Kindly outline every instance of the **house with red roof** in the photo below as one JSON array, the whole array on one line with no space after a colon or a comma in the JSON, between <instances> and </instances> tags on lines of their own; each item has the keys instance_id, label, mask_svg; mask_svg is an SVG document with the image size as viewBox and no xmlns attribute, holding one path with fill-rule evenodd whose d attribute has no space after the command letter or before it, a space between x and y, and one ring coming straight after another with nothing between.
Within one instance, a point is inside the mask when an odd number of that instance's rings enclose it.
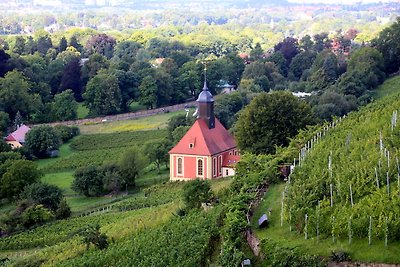
<instances>
[{"instance_id":1,"label":"house with red roof","mask_svg":"<svg viewBox=\"0 0 400 267\"><path fill-rule=\"evenodd\" d=\"M25 142L25 137L26 133L31 129L29 127L23 124L22 125L18 127L18 129L13 132L6 137L5 139L6 143L10 145L13 149L17 148L22 147Z\"/></svg>"},{"instance_id":2,"label":"house with red roof","mask_svg":"<svg viewBox=\"0 0 400 267\"><path fill-rule=\"evenodd\" d=\"M221 177L231 176L235 174L235 166L240 158L238 149L234 139L214 115L214 99L212 95L208 90L206 82L204 82L204 87L197 100L197 119L193 125L177 144L169 151L170 159L170 181L182 180L185 181L198 178L201 179L217 179Z\"/></svg>"}]
</instances>

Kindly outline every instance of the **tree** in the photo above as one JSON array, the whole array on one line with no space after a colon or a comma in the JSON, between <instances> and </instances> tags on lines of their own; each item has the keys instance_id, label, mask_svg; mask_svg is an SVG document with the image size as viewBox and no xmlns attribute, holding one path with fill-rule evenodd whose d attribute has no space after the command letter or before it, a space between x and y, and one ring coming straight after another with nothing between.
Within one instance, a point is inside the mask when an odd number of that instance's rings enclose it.
<instances>
[{"instance_id":1,"label":"tree","mask_svg":"<svg viewBox=\"0 0 400 267\"><path fill-rule=\"evenodd\" d=\"M53 127L53 128L59 136L62 142L64 143L68 141L74 137L78 135L79 135L80 131L78 127L76 126L68 126L60 124Z\"/></svg>"},{"instance_id":2,"label":"tree","mask_svg":"<svg viewBox=\"0 0 400 267\"><path fill-rule=\"evenodd\" d=\"M171 132L171 136L174 144L177 144L187 132L190 128L190 126L178 126Z\"/></svg>"},{"instance_id":3,"label":"tree","mask_svg":"<svg viewBox=\"0 0 400 267\"><path fill-rule=\"evenodd\" d=\"M36 225L40 225L53 219L54 217L53 213L42 205L38 204L40 205L34 205L30 207L27 208L22 214L22 223L25 228L29 228Z\"/></svg>"},{"instance_id":4,"label":"tree","mask_svg":"<svg viewBox=\"0 0 400 267\"><path fill-rule=\"evenodd\" d=\"M65 67L64 72L61 79L60 85L59 92L61 92L65 90L70 89L73 91L75 99L78 101L82 101L82 97L81 76L81 72L80 61L78 57L73 57L67 64Z\"/></svg>"},{"instance_id":5,"label":"tree","mask_svg":"<svg viewBox=\"0 0 400 267\"><path fill-rule=\"evenodd\" d=\"M195 98L197 96L201 89L201 65L193 61L185 62L179 70L179 75L178 79L180 82L181 87L183 88L182 93L183 91L183 99L185 99L189 97Z\"/></svg>"},{"instance_id":6,"label":"tree","mask_svg":"<svg viewBox=\"0 0 400 267\"><path fill-rule=\"evenodd\" d=\"M17 71L12 71L8 72L4 78L0 78L0 110L4 111L9 114L11 120L14 120L18 110L24 118L31 112L32 108L31 96L28 94L31 88L28 82L25 78L23 74Z\"/></svg>"},{"instance_id":7,"label":"tree","mask_svg":"<svg viewBox=\"0 0 400 267\"><path fill-rule=\"evenodd\" d=\"M293 77L297 79L296 80L300 79L304 71L311 68L314 61L316 57L316 53L314 52L309 51L305 51L296 55L292 60L289 67L289 74L293 75Z\"/></svg>"},{"instance_id":8,"label":"tree","mask_svg":"<svg viewBox=\"0 0 400 267\"><path fill-rule=\"evenodd\" d=\"M25 38L22 36L16 36L14 48L13 46L13 52L17 54L22 55L25 51Z\"/></svg>"},{"instance_id":9,"label":"tree","mask_svg":"<svg viewBox=\"0 0 400 267\"><path fill-rule=\"evenodd\" d=\"M26 135L25 140L25 145L30 152L36 157L41 158L49 157L49 153L54 150L58 149L61 143L60 137L57 133L52 127L48 126L40 126L32 128Z\"/></svg>"},{"instance_id":10,"label":"tree","mask_svg":"<svg viewBox=\"0 0 400 267\"><path fill-rule=\"evenodd\" d=\"M88 61L86 61L82 68L82 78L83 84L87 84L88 81L98 74L98 72L102 69L108 69L109 65L107 58L97 53L94 53L89 57Z\"/></svg>"},{"instance_id":11,"label":"tree","mask_svg":"<svg viewBox=\"0 0 400 267\"><path fill-rule=\"evenodd\" d=\"M151 76L146 76L142 81L139 87L140 95L139 99L140 103L144 105L148 108L152 108L156 106L157 102L157 87L156 80Z\"/></svg>"},{"instance_id":12,"label":"tree","mask_svg":"<svg viewBox=\"0 0 400 267\"><path fill-rule=\"evenodd\" d=\"M212 192L209 181L205 180L195 179L194 181L186 182L183 188L183 199L187 209L200 208L202 203L208 202L211 198L212 196Z\"/></svg>"},{"instance_id":13,"label":"tree","mask_svg":"<svg viewBox=\"0 0 400 267\"><path fill-rule=\"evenodd\" d=\"M108 247L108 243L107 236L106 234L100 232L100 226L101 225L98 224L94 225L89 225L85 228L81 230L79 234L83 239L84 244L86 244L86 249L88 250L90 246L90 244L92 244L97 248L103 250L101 249L105 249Z\"/></svg>"},{"instance_id":14,"label":"tree","mask_svg":"<svg viewBox=\"0 0 400 267\"><path fill-rule=\"evenodd\" d=\"M74 47L77 51L81 52L83 51L83 47L79 42L76 35L72 35L74 36L71 36L69 43L69 47L70 46Z\"/></svg>"},{"instance_id":15,"label":"tree","mask_svg":"<svg viewBox=\"0 0 400 267\"><path fill-rule=\"evenodd\" d=\"M103 177L96 166L90 165L89 166L80 168L75 171L74 175L74 179L72 183L71 188L75 191L87 197L96 196L101 195L104 191Z\"/></svg>"},{"instance_id":16,"label":"tree","mask_svg":"<svg viewBox=\"0 0 400 267\"><path fill-rule=\"evenodd\" d=\"M68 46L68 44L66 38L63 36L60 40L58 48L58 52L60 53L64 51L65 51Z\"/></svg>"},{"instance_id":17,"label":"tree","mask_svg":"<svg viewBox=\"0 0 400 267\"><path fill-rule=\"evenodd\" d=\"M9 58L10 60L10 55L9 55L2 49L0 49L0 78L4 77L6 73L12 69L10 65Z\"/></svg>"},{"instance_id":18,"label":"tree","mask_svg":"<svg viewBox=\"0 0 400 267\"><path fill-rule=\"evenodd\" d=\"M118 163L120 170L121 177L123 178L125 183L128 185L135 185L135 181L138 176L141 175L142 172L147 165L147 159L138 148L132 148L125 152L121 158Z\"/></svg>"},{"instance_id":19,"label":"tree","mask_svg":"<svg viewBox=\"0 0 400 267\"><path fill-rule=\"evenodd\" d=\"M318 52L320 52L324 50L325 49L330 48L331 44L330 45L330 40L328 37L328 33L321 33L313 36L314 42L314 50Z\"/></svg>"},{"instance_id":20,"label":"tree","mask_svg":"<svg viewBox=\"0 0 400 267\"><path fill-rule=\"evenodd\" d=\"M305 102L295 97L289 92L278 91L271 93L262 93L255 97L245 109L240 114L238 120L235 125L235 137L237 138L238 144L241 150L259 154L274 153L276 146L285 146L289 144L290 138L294 137L300 129L304 128L313 122L313 118L310 106Z\"/></svg>"},{"instance_id":21,"label":"tree","mask_svg":"<svg viewBox=\"0 0 400 267\"><path fill-rule=\"evenodd\" d=\"M285 64L289 65L291 62L292 58L296 56L299 53L298 48L298 43L297 39L290 37L286 37L283 41L274 46L274 51L276 52L280 51L285 58L287 63Z\"/></svg>"},{"instance_id":22,"label":"tree","mask_svg":"<svg viewBox=\"0 0 400 267\"><path fill-rule=\"evenodd\" d=\"M37 41L37 50L40 54L44 55L47 53L48 49L52 48L52 41L50 35L45 32L40 32Z\"/></svg>"},{"instance_id":23,"label":"tree","mask_svg":"<svg viewBox=\"0 0 400 267\"><path fill-rule=\"evenodd\" d=\"M215 104L215 115L226 128L231 128L237 118L236 115L244 106L248 104L248 99L245 93L238 92L234 92L234 93L221 96Z\"/></svg>"},{"instance_id":24,"label":"tree","mask_svg":"<svg viewBox=\"0 0 400 267\"><path fill-rule=\"evenodd\" d=\"M140 43L132 41L122 41L117 44L114 51L114 57L127 62L131 64L132 63L133 63L136 57L138 50L143 47Z\"/></svg>"},{"instance_id":25,"label":"tree","mask_svg":"<svg viewBox=\"0 0 400 267\"><path fill-rule=\"evenodd\" d=\"M120 111L121 103L121 92L118 84L118 80L116 76L105 71L100 71L97 75L92 78L87 84L85 93L82 95L85 101L85 105L89 108L89 113L92 115L105 115L114 114Z\"/></svg>"},{"instance_id":26,"label":"tree","mask_svg":"<svg viewBox=\"0 0 400 267\"><path fill-rule=\"evenodd\" d=\"M314 44L314 43L309 35L306 35L300 39L299 44L299 48L304 51L309 51L313 48Z\"/></svg>"},{"instance_id":27,"label":"tree","mask_svg":"<svg viewBox=\"0 0 400 267\"><path fill-rule=\"evenodd\" d=\"M157 168L159 174L160 172L160 165L163 163L167 164L169 160L168 150L172 148L171 143L168 139L164 139L162 140L149 141L145 143L145 145L144 150L150 162L154 163Z\"/></svg>"},{"instance_id":28,"label":"tree","mask_svg":"<svg viewBox=\"0 0 400 267\"><path fill-rule=\"evenodd\" d=\"M9 115L6 112L0 111L0 133L5 133L10 123Z\"/></svg>"},{"instance_id":29,"label":"tree","mask_svg":"<svg viewBox=\"0 0 400 267\"><path fill-rule=\"evenodd\" d=\"M46 208L50 210L55 211L60 207L61 199L62 201L63 195L62 190L56 186L42 183L38 183L30 184L24 188L24 192L22 194L24 198L31 202L35 204L41 204Z\"/></svg>"},{"instance_id":30,"label":"tree","mask_svg":"<svg viewBox=\"0 0 400 267\"><path fill-rule=\"evenodd\" d=\"M114 38L107 35L103 33L104 34L98 34L93 36L87 41L86 45L86 49L90 55L91 54L97 53L106 57L107 58L111 58L113 55L114 46L116 45L116 41Z\"/></svg>"},{"instance_id":31,"label":"tree","mask_svg":"<svg viewBox=\"0 0 400 267\"><path fill-rule=\"evenodd\" d=\"M59 207L56 211L56 218L59 219L65 219L70 217L71 215L71 210L65 199L62 199L60 203Z\"/></svg>"},{"instance_id":32,"label":"tree","mask_svg":"<svg viewBox=\"0 0 400 267\"><path fill-rule=\"evenodd\" d=\"M30 161L26 160L15 160L10 164L5 173L1 176L0 191L2 196L9 199L12 199L18 196L23 190L25 186L32 184L38 181L42 175L42 174L37 168L36 164Z\"/></svg>"},{"instance_id":33,"label":"tree","mask_svg":"<svg viewBox=\"0 0 400 267\"><path fill-rule=\"evenodd\" d=\"M388 74L393 73L399 70L400 64L400 17L398 17L396 22L391 25L391 26L384 29L379 33L379 36L372 41L373 45L382 53L385 65L386 71Z\"/></svg>"},{"instance_id":34,"label":"tree","mask_svg":"<svg viewBox=\"0 0 400 267\"><path fill-rule=\"evenodd\" d=\"M52 113L55 119L59 121L72 120L76 119L77 117L77 111L78 105L74 98L72 90L68 89L54 96L54 101L52 105Z\"/></svg>"},{"instance_id":35,"label":"tree","mask_svg":"<svg viewBox=\"0 0 400 267\"><path fill-rule=\"evenodd\" d=\"M280 74L284 76L287 76L288 68L288 64L286 59L282 52L278 51L275 52L267 58L267 61L270 62L274 63L278 69Z\"/></svg>"},{"instance_id":36,"label":"tree","mask_svg":"<svg viewBox=\"0 0 400 267\"><path fill-rule=\"evenodd\" d=\"M139 79L137 74L131 71L117 70L115 70L114 73L118 80L118 84L121 92L121 111L128 112L129 110L129 106L132 101L138 98L139 93L138 90L139 83Z\"/></svg>"},{"instance_id":37,"label":"tree","mask_svg":"<svg viewBox=\"0 0 400 267\"><path fill-rule=\"evenodd\" d=\"M114 163L107 163L100 167L100 171L103 177L103 179L104 189L108 191L106 192L110 192L114 195L117 195L119 192L126 184L124 180L121 176L120 171L118 164Z\"/></svg>"},{"instance_id":38,"label":"tree","mask_svg":"<svg viewBox=\"0 0 400 267\"><path fill-rule=\"evenodd\" d=\"M264 53L263 49L261 47L260 43L256 43L255 47L250 51L250 58L253 60L260 60L262 57Z\"/></svg>"}]
</instances>

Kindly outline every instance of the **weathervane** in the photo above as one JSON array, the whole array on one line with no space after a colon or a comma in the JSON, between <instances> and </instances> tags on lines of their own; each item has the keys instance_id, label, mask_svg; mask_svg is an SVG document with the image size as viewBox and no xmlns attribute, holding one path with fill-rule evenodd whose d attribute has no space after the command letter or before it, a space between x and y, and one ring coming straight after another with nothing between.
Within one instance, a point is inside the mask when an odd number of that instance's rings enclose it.
<instances>
[{"instance_id":1,"label":"weathervane","mask_svg":"<svg viewBox=\"0 0 400 267\"><path fill-rule=\"evenodd\" d=\"M206 84L207 78L207 61L202 61L202 63L204 66L204 85L203 90L207 90L208 89Z\"/></svg>"}]
</instances>

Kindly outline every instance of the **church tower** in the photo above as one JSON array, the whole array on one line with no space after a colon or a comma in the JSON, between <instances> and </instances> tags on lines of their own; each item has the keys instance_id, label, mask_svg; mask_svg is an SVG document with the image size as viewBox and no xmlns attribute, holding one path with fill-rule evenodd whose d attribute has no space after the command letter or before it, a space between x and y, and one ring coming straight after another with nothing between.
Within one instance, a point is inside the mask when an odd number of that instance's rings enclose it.
<instances>
[{"instance_id":1,"label":"church tower","mask_svg":"<svg viewBox=\"0 0 400 267\"><path fill-rule=\"evenodd\" d=\"M206 79L205 78L203 89L201 93L199 95L197 100L198 109L198 113L197 118L199 118L205 121L209 129L211 129L215 128L214 106L214 99L212 95L209 91L206 83Z\"/></svg>"}]
</instances>

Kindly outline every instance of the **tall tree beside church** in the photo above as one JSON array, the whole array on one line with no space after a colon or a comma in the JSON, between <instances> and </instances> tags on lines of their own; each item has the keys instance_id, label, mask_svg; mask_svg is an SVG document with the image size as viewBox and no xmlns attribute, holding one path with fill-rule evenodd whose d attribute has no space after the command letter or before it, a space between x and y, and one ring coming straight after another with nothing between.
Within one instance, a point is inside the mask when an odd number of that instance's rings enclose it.
<instances>
[{"instance_id":1,"label":"tall tree beside church","mask_svg":"<svg viewBox=\"0 0 400 267\"><path fill-rule=\"evenodd\" d=\"M59 92L61 92L67 89L71 89L73 91L75 99L79 102L80 101L82 101L82 97L81 76L81 71L80 62L79 58L75 57L70 60L65 67L63 75L61 79L60 87L59 88Z\"/></svg>"},{"instance_id":2,"label":"tall tree beside church","mask_svg":"<svg viewBox=\"0 0 400 267\"><path fill-rule=\"evenodd\" d=\"M239 148L244 151L260 154L270 154L275 153L276 146L285 146L289 144L290 139L296 135L300 129L304 128L313 122L313 117L310 106L304 101L297 98L288 92L278 91L271 93L262 93L256 96L244 110L240 114L234 129Z\"/></svg>"}]
</instances>

